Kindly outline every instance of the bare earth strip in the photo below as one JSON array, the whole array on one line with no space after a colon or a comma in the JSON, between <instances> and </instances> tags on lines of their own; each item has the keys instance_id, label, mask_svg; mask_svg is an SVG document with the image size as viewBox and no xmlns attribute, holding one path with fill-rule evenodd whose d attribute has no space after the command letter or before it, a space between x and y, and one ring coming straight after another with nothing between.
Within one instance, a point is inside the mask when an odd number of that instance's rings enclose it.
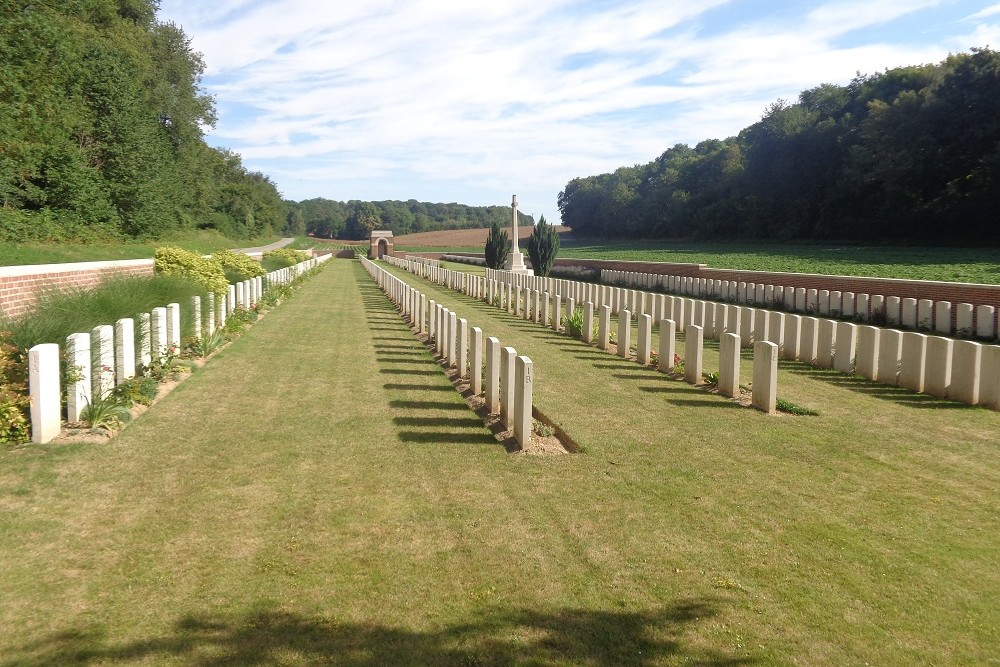
<instances>
[{"instance_id":1,"label":"bare earth strip","mask_svg":"<svg viewBox=\"0 0 1000 667\"><path fill-rule=\"evenodd\" d=\"M489 233L489 228L449 230L416 233L394 237L395 245L402 246L453 247L463 247L484 246ZM523 226L518 228L519 239L523 240L530 236L533 230L533 226ZM556 230L560 233L567 233L571 230L567 227L557 226ZM510 234L509 224L507 230Z\"/></svg>"}]
</instances>

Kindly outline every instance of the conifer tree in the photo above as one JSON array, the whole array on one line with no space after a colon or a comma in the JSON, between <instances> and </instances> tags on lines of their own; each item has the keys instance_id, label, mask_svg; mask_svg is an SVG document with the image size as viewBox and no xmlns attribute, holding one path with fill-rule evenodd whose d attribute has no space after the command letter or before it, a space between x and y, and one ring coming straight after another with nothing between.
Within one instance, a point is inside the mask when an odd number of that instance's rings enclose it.
<instances>
[{"instance_id":1,"label":"conifer tree","mask_svg":"<svg viewBox=\"0 0 1000 667\"><path fill-rule=\"evenodd\" d=\"M547 223L543 215L533 230L525 245L536 276L548 276L554 263L559 247L559 237L553 226Z\"/></svg>"},{"instance_id":2,"label":"conifer tree","mask_svg":"<svg viewBox=\"0 0 1000 667\"><path fill-rule=\"evenodd\" d=\"M506 231L501 229L498 222L494 221L491 227L490 232L485 245L485 256L487 267L494 269L502 269L506 263L510 250L510 241Z\"/></svg>"}]
</instances>

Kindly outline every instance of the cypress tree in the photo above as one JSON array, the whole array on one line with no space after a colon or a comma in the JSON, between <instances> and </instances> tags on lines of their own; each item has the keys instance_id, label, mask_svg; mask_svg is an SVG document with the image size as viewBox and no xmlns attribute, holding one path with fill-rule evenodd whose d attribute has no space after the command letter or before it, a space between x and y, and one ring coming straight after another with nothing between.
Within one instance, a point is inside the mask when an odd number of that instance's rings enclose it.
<instances>
[{"instance_id":1,"label":"cypress tree","mask_svg":"<svg viewBox=\"0 0 1000 667\"><path fill-rule=\"evenodd\" d=\"M490 232L485 245L485 256L487 267L494 269L502 269L506 263L510 250L510 241L506 231L500 228L499 222L494 221L491 227Z\"/></svg>"},{"instance_id":2,"label":"cypress tree","mask_svg":"<svg viewBox=\"0 0 1000 667\"><path fill-rule=\"evenodd\" d=\"M531 235L527 240L525 245L536 276L548 276L554 263L559 247L559 237L553 226L547 223L543 215L541 216Z\"/></svg>"}]
</instances>

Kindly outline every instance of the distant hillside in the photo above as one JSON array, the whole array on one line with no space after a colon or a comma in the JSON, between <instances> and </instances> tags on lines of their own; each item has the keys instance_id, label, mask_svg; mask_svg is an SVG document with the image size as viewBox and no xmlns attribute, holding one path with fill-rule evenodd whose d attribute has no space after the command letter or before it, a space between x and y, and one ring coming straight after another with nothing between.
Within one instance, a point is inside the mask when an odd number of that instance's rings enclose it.
<instances>
[{"instance_id":1,"label":"distant hillside","mask_svg":"<svg viewBox=\"0 0 1000 667\"><path fill-rule=\"evenodd\" d=\"M297 202L285 202L288 212L287 230L297 233L308 233L319 238L366 239L374 228L389 230L398 236L416 233L475 228L489 228L495 220L504 226L510 223L510 208L505 206L472 206L455 203L427 203L414 200L365 202L356 200L341 202L320 198ZM532 216L519 213L521 225L533 225L535 221Z\"/></svg>"},{"instance_id":2,"label":"distant hillside","mask_svg":"<svg viewBox=\"0 0 1000 667\"><path fill-rule=\"evenodd\" d=\"M395 246L415 246L441 248L468 248L484 246L489 232L489 228L479 228L475 229L452 230L417 233L394 237ZM522 243L533 232L533 226L519 226L519 238ZM557 233L564 234L570 231L568 227L556 226Z\"/></svg>"}]
</instances>

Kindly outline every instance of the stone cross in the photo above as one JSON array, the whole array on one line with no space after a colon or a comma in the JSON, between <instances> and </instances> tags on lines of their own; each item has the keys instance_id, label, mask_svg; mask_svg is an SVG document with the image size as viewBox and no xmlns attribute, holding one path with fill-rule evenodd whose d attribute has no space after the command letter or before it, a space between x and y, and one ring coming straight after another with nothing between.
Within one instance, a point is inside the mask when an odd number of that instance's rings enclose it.
<instances>
[{"instance_id":1,"label":"stone cross","mask_svg":"<svg viewBox=\"0 0 1000 667\"><path fill-rule=\"evenodd\" d=\"M515 193L512 197L512 223L511 252L515 253L519 252L518 241L518 231L517 198Z\"/></svg>"}]
</instances>

